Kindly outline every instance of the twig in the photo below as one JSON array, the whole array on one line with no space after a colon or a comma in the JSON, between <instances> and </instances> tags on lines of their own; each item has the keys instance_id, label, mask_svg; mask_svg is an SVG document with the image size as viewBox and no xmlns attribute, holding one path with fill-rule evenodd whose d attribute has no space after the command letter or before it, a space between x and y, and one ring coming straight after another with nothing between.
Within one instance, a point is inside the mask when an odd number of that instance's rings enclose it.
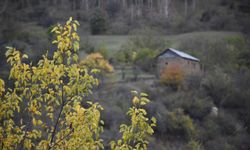
<instances>
[{"instance_id":1,"label":"twig","mask_svg":"<svg viewBox=\"0 0 250 150\"><path fill-rule=\"evenodd\" d=\"M20 143L20 148L18 149L22 150L24 145L24 142L27 136L28 128L30 124L28 120L28 124L26 126L24 136Z\"/></svg>"},{"instance_id":2,"label":"twig","mask_svg":"<svg viewBox=\"0 0 250 150\"><path fill-rule=\"evenodd\" d=\"M55 146L68 137L74 132L74 129L71 129L71 130L65 137L61 139L52 146L50 147L53 148Z\"/></svg>"}]
</instances>

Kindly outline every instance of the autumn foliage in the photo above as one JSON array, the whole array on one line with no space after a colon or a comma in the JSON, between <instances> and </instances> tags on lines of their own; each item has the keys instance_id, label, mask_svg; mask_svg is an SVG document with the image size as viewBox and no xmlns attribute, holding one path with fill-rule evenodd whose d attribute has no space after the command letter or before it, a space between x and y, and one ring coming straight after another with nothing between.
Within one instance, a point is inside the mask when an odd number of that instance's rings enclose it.
<instances>
[{"instance_id":1,"label":"autumn foliage","mask_svg":"<svg viewBox=\"0 0 250 150\"><path fill-rule=\"evenodd\" d=\"M114 70L112 65L110 65L108 61L103 57L101 53L96 52L96 53L89 54L85 59L80 62L80 66L89 68L92 69L90 68L94 69L92 68L99 69L101 71L111 73L109 72L113 72L113 70Z\"/></svg>"},{"instance_id":2,"label":"autumn foliage","mask_svg":"<svg viewBox=\"0 0 250 150\"><path fill-rule=\"evenodd\" d=\"M112 69L100 54L93 54L89 56L83 62L83 66L78 65L79 36L76 33L79 23L71 18L64 25L58 25L53 28L52 32L56 35L56 39L52 43L56 45L57 49L54 53L53 57L49 58L46 53L37 65L28 64L23 61L29 57L14 48L8 46L6 54L8 63L10 63L11 67L9 78L14 81L13 88L6 88L3 80L0 79L0 149L66 149L70 149L95 150L104 149L104 143L100 136L103 130L104 123L101 119L101 112L104 108L99 104L85 99L91 92L93 87L99 84L98 79L91 75L98 71L94 68L112 70ZM138 143L136 148L127 140L121 143L126 144L129 148L146 149L147 143L146 138L154 132L152 127L156 125L156 119L149 120L146 116L146 110L136 107L140 105L145 105L149 102L145 94L141 94L137 105L129 109L128 115L131 116L132 126L122 125L120 130L123 134L125 128L129 139L133 140L133 144ZM116 145L112 144L110 149L117 149L121 146L119 140ZM135 131L134 127L141 130ZM85 104L84 108L81 103Z\"/></svg>"},{"instance_id":3,"label":"autumn foliage","mask_svg":"<svg viewBox=\"0 0 250 150\"><path fill-rule=\"evenodd\" d=\"M170 86L175 89L178 89L181 85L183 81L184 77L183 71L182 71L181 67L177 64L169 64L169 65L165 67L165 68L161 74L160 79L161 83L165 84L166 85Z\"/></svg>"}]
</instances>

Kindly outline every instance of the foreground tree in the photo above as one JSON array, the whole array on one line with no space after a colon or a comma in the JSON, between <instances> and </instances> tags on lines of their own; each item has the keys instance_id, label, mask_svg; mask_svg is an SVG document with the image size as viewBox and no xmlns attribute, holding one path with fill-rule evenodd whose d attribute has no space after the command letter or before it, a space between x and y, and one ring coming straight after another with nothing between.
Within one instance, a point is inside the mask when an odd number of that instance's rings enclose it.
<instances>
[{"instance_id":1,"label":"foreground tree","mask_svg":"<svg viewBox=\"0 0 250 150\"><path fill-rule=\"evenodd\" d=\"M57 49L51 59L46 55L35 65L23 63L29 57L12 47L8 47L6 52L7 60L11 65L11 69L9 78L14 81L13 89L6 89L3 80L0 79L0 145L1 149L96 149L104 149L103 142L99 137L103 129L102 124L104 123L100 119L100 112L103 108L97 103L93 103L85 99L87 95L91 94L92 87L98 84L98 80L88 73L93 74L97 72L96 68L91 70L81 66L77 65L78 61L77 53L79 49L79 37L76 32L80 23L70 18L64 26L59 24L51 31L56 34L56 39L52 43L57 45ZM81 107L84 102L86 107ZM153 134L152 128L150 134ZM146 135L142 137L147 138Z\"/></svg>"}]
</instances>

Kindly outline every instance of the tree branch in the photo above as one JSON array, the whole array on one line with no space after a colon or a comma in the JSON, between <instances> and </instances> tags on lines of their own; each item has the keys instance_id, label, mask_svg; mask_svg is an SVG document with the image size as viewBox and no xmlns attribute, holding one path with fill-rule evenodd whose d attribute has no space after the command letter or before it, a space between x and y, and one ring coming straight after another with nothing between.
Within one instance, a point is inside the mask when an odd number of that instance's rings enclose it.
<instances>
[{"instance_id":1,"label":"tree branch","mask_svg":"<svg viewBox=\"0 0 250 150\"><path fill-rule=\"evenodd\" d=\"M24 136L20 143L19 148L19 150L22 150L24 146L24 142L27 136L28 129L30 125L30 121L28 121L27 126L26 124ZM28 116L29 118L29 115Z\"/></svg>"},{"instance_id":2,"label":"tree branch","mask_svg":"<svg viewBox=\"0 0 250 150\"><path fill-rule=\"evenodd\" d=\"M62 86L62 90L61 88L62 92L62 98L61 96L62 100L62 103L59 114L58 116L55 124L54 127L52 134L52 135L48 149L49 150L52 148L52 144L55 136L57 127L59 122L59 120L62 114L63 109L65 105L64 95L63 84Z\"/></svg>"},{"instance_id":3,"label":"tree branch","mask_svg":"<svg viewBox=\"0 0 250 150\"><path fill-rule=\"evenodd\" d=\"M57 145L62 141L71 135L74 131L74 129L70 129L72 130L63 138L62 138L52 146L50 147L52 148Z\"/></svg>"}]
</instances>

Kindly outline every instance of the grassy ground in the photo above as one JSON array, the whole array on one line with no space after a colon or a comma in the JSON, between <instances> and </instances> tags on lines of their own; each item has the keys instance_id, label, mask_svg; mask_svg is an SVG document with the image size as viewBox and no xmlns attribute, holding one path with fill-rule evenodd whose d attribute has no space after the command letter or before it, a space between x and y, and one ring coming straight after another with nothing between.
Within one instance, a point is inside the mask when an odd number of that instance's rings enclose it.
<instances>
[{"instance_id":1,"label":"grassy ground","mask_svg":"<svg viewBox=\"0 0 250 150\"><path fill-rule=\"evenodd\" d=\"M104 35L101 35L97 36L89 36L89 41L93 46L94 44L96 48L104 46L105 47L109 50L111 51L118 50L120 49L121 45L126 43L129 39L129 36L125 35L118 36L116 35L109 35L111 36L107 35L108 36Z\"/></svg>"},{"instance_id":2,"label":"grassy ground","mask_svg":"<svg viewBox=\"0 0 250 150\"><path fill-rule=\"evenodd\" d=\"M181 34L175 35L169 35L161 37L163 38L170 42L173 48L178 48L180 43L180 41L192 41L198 38L199 39L203 39L206 41L214 41L223 39L227 37L232 36L238 35L241 34L237 32L217 31L208 31L204 32L194 32ZM94 36L82 37L82 40L87 40L93 45L97 48L102 47L104 47L110 51L111 53L120 49L120 47L124 44L129 40L130 36L126 35L96 35L98 36Z\"/></svg>"},{"instance_id":3,"label":"grassy ground","mask_svg":"<svg viewBox=\"0 0 250 150\"><path fill-rule=\"evenodd\" d=\"M199 40L201 39L205 41L206 42L213 42L221 40L223 40L228 37L241 35L241 33L237 32L219 31L206 31L202 32L193 32L181 34L169 36L164 37L171 42L173 48L179 47L180 42L184 41L188 42L192 42L197 40L198 38Z\"/></svg>"}]
</instances>

